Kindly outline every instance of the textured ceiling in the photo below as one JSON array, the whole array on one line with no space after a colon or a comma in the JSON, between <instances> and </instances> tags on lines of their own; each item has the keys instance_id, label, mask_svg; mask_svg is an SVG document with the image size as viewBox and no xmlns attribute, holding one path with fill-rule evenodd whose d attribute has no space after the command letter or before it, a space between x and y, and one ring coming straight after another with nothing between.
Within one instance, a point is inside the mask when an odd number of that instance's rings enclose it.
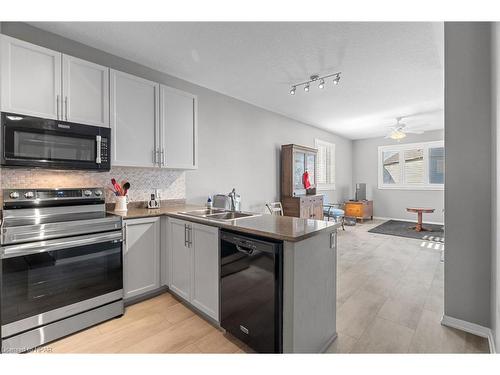
<instances>
[{"instance_id":1,"label":"textured ceiling","mask_svg":"<svg viewBox=\"0 0 500 375\"><path fill-rule=\"evenodd\" d=\"M403 120L411 128L420 130L443 129L443 23L367 23L353 22L303 23L299 22L243 23L198 22L188 23L158 22L153 23L101 22L36 22L32 25L125 58L281 114L353 139L367 138L386 134L395 117L423 113ZM341 84L335 87L329 82L323 90L313 87L307 95L300 89L294 97L288 94L291 83L303 81L313 73L325 74L342 70Z\"/></svg>"}]
</instances>

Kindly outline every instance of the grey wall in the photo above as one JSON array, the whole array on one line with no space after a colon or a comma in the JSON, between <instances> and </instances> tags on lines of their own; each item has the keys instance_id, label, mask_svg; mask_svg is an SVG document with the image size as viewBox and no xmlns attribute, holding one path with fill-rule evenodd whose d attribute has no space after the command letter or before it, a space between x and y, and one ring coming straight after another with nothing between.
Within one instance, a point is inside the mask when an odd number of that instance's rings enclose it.
<instances>
[{"instance_id":1,"label":"grey wall","mask_svg":"<svg viewBox=\"0 0 500 375\"><path fill-rule=\"evenodd\" d=\"M500 350L500 277L499 273L500 267L500 258L499 254L500 240L500 232L496 229L500 219L500 206L497 201L500 196L500 155L499 151L500 141L500 122L500 106L498 102L500 93L500 23L492 23L492 95L491 99L492 107L492 138L493 142L492 157L492 190L492 255L491 263L492 265L491 274L491 326L497 350Z\"/></svg>"},{"instance_id":2,"label":"grey wall","mask_svg":"<svg viewBox=\"0 0 500 375\"><path fill-rule=\"evenodd\" d=\"M337 191L327 192L331 201L338 201L350 197L352 188L352 141L343 138L207 89L73 41L38 29L26 24L5 22L2 26L3 33L17 38L148 79L196 94L199 100L199 170L186 172L186 197L188 201L196 203L205 203L207 195L218 192L229 192L234 186L242 196L242 209L262 211L265 202L279 200L279 148L281 144L296 143L308 146L314 146L314 138L317 137L336 144L336 153Z\"/></svg>"},{"instance_id":3,"label":"grey wall","mask_svg":"<svg viewBox=\"0 0 500 375\"><path fill-rule=\"evenodd\" d=\"M445 260L445 315L488 327L490 326L491 229L490 225L491 211L491 116L490 93L490 25L486 23L445 23L445 154L446 162L445 213L446 235Z\"/></svg>"},{"instance_id":4,"label":"grey wall","mask_svg":"<svg viewBox=\"0 0 500 375\"><path fill-rule=\"evenodd\" d=\"M371 139L357 140L353 141L353 184L360 182L367 183L367 198L374 200L374 215L378 217L402 219L405 220L415 220L415 215L406 211L407 207L413 206L428 207L435 208L434 214L425 214L424 219L427 222L443 223L444 219L443 209L444 207L444 191L414 190L410 190L378 189L378 147L386 145L399 144L395 141L390 139L380 138L373 138ZM438 130L436 131L430 131L420 135L414 134L410 134L400 144L431 141L439 141L444 139L444 130Z\"/></svg>"}]
</instances>

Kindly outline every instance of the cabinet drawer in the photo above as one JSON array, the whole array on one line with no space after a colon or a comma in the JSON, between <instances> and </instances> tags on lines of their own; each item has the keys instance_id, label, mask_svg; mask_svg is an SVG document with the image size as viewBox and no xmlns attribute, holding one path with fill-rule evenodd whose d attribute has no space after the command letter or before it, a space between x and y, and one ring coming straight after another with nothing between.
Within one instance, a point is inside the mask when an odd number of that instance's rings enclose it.
<instances>
[{"instance_id":1,"label":"cabinet drawer","mask_svg":"<svg viewBox=\"0 0 500 375\"><path fill-rule=\"evenodd\" d=\"M347 204L345 208L346 210L345 214L346 216L355 217L362 217L363 215L363 206L358 204Z\"/></svg>"}]
</instances>

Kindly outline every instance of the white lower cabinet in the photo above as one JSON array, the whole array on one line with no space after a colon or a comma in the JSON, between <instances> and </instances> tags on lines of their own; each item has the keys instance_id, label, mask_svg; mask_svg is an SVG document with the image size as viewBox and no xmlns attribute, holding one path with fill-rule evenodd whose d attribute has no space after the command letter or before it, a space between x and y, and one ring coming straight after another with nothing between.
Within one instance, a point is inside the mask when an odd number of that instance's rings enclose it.
<instances>
[{"instance_id":1,"label":"white lower cabinet","mask_svg":"<svg viewBox=\"0 0 500 375\"><path fill-rule=\"evenodd\" d=\"M136 297L159 288L160 286L160 217L152 217L150 218L130 219L124 221L125 230L124 257L123 271L124 273L124 300Z\"/></svg>"},{"instance_id":2,"label":"white lower cabinet","mask_svg":"<svg viewBox=\"0 0 500 375\"><path fill-rule=\"evenodd\" d=\"M219 237L218 228L177 219L169 218L167 236L169 247L169 288L176 294L215 320L219 322Z\"/></svg>"}]
</instances>

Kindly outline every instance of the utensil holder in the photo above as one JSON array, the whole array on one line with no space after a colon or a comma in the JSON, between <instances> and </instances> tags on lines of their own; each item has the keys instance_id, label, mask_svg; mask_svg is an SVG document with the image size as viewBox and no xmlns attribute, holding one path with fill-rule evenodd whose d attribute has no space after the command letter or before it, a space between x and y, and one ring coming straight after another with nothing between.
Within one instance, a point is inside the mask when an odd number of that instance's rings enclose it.
<instances>
[{"instance_id":1,"label":"utensil holder","mask_svg":"<svg viewBox=\"0 0 500 375\"><path fill-rule=\"evenodd\" d=\"M127 205L128 201L128 197L126 196L116 196L115 199L115 207L114 211L120 212L124 212L128 210Z\"/></svg>"}]
</instances>

